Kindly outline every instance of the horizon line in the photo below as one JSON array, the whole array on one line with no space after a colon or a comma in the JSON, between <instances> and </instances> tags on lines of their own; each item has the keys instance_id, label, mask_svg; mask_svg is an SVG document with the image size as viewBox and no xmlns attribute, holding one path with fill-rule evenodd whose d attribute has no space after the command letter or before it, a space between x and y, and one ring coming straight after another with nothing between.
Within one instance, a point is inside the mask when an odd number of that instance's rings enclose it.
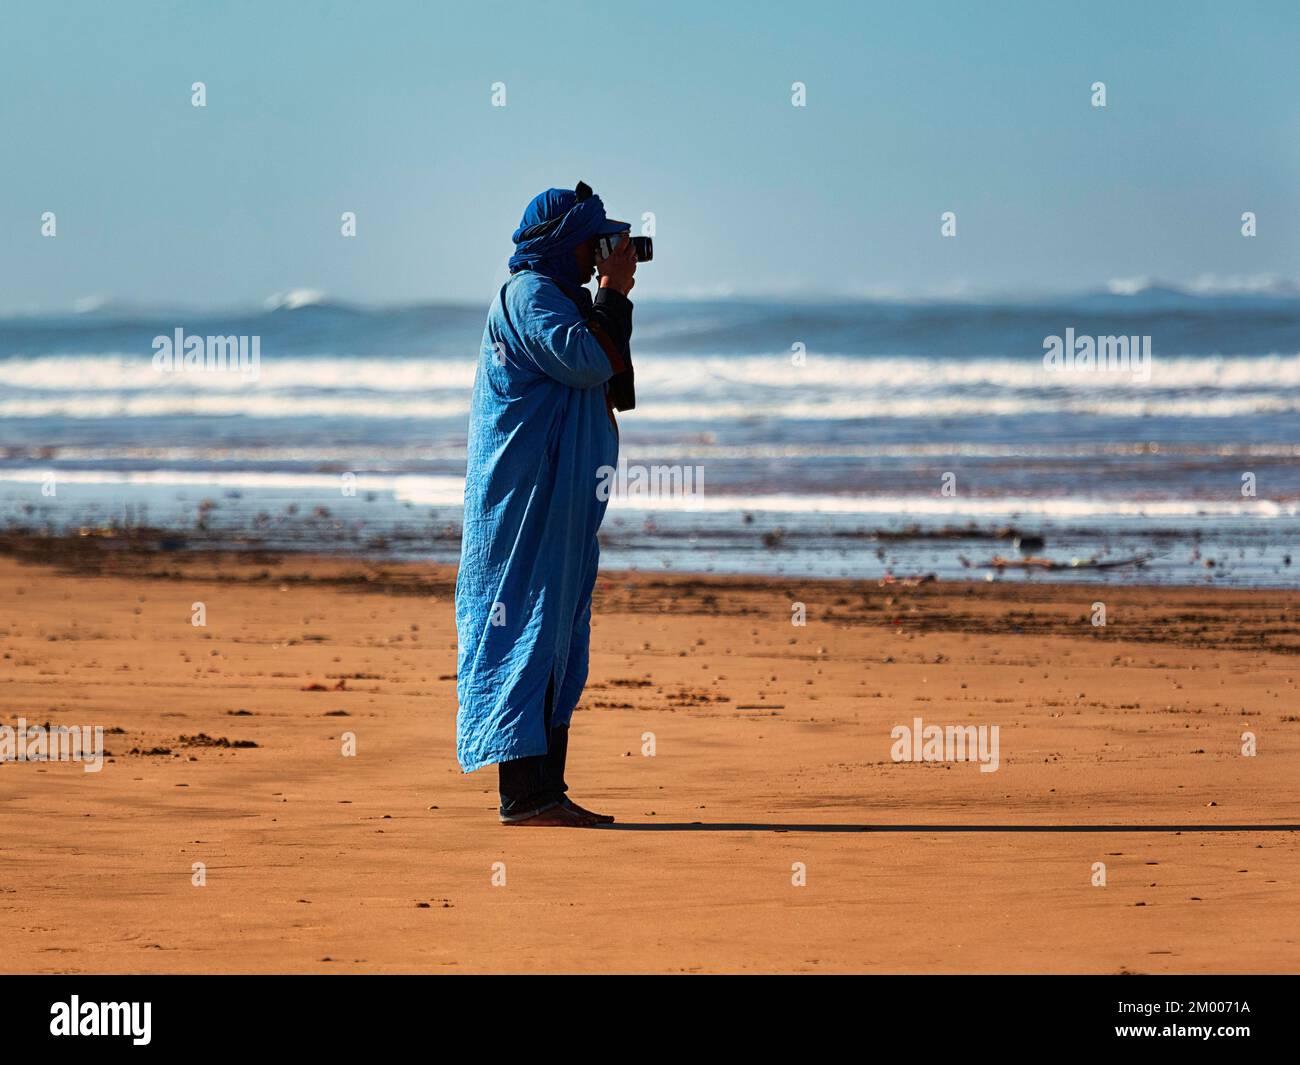
<instances>
[{"instance_id":1,"label":"horizon line","mask_svg":"<svg viewBox=\"0 0 1300 1065\"><path fill-rule=\"evenodd\" d=\"M1103 298L1124 300L1163 296L1189 300L1247 300L1300 301L1300 281L1269 276L1250 280L1228 279L1216 284L1203 279L1189 282L1169 282L1157 279L1114 279L1090 286L1070 289L974 290L960 285L931 290L849 289L824 294L805 288L757 288L743 292L724 287L714 291L672 292L642 296L639 303L724 303L741 305L775 300L804 305L853 304L981 305L1049 303L1053 301ZM328 294L311 288L294 288L266 297L261 302L193 304L182 300L151 302L88 295L61 307L13 307L0 310L0 320L66 317L87 318L137 314L186 313L212 315L238 314L243 315L318 308L371 313L388 313L426 308L479 309L489 301L464 298L429 298L392 301L372 301Z\"/></svg>"}]
</instances>

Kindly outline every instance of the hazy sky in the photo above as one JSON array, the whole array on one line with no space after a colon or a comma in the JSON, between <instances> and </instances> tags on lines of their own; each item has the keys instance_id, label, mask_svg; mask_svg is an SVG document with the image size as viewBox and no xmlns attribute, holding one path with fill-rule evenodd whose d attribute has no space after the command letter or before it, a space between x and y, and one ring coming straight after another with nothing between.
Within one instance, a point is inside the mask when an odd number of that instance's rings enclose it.
<instances>
[{"instance_id":1,"label":"hazy sky","mask_svg":"<svg viewBox=\"0 0 1300 1065\"><path fill-rule=\"evenodd\" d=\"M510 235L528 198L547 186L592 183L616 218L655 212L657 261L640 269L636 295L1002 292L1093 287L1113 278L1300 277L1300 3L1090 2L599 3L257 2L2 2L0 49L0 310L64 309L83 297L220 306L259 302L273 292L305 287L364 302L489 299L504 270ZM940 238L940 212L957 212L957 237ZM358 237L339 236L341 212L357 212ZM1242 238L1240 215L1256 211L1260 236ZM1107 108L1090 106L1091 83L1106 82ZM57 238L40 236L43 211L57 213ZM191 107L192 82L207 83L207 107ZM807 83L807 107L791 106L792 82ZM492 83L506 83L506 107L492 107Z\"/></svg>"}]
</instances>

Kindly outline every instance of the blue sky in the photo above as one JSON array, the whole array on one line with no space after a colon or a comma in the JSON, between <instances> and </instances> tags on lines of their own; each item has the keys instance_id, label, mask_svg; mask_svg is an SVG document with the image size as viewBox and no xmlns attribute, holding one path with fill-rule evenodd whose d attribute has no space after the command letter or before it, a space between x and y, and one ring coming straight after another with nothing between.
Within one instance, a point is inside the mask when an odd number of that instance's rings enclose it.
<instances>
[{"instance_id":1,"label":"blue sky","mask_svg":"<svg viewBox=\"0 0 1300 1065\"><path fill-rule=\"evenodd\" d=\"M306 287L358 302L487 301L504 272L510 234L526 201L543 187L589 181L617 218L655 214L657 260L639 271L637 296L1017 292L1098 287L1113 278L1300 277L1300 64L1300 4L1270 3L1064 2L447 4L386 2L8 3L0 52L0 312L62 309L85 297L206 306L258 303L273 292ZM939 237L940 212L957 212L958 237ZM358 213L358 237L339 236L340 212ZM1257 211L1260 236L1242 238L1239 217ZM58 237L40 236L41 212L57 212ZM1090 84L1106 82L1108 107L1090 107ZM207 83L208 107L191 107L190 84ZM791 82L807 83L807 107L790 106ZM506 83L507 107L491 107L491 83Z\"/></svg>"}]
</instances>

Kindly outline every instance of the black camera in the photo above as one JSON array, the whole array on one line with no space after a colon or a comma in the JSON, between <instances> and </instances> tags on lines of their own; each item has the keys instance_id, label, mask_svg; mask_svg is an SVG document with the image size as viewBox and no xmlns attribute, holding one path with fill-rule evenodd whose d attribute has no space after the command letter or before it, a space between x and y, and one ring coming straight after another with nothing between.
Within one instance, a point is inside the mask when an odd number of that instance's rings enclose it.
<instances>
[{"instance_id":1,"label":"black camera","mask_svg":"<svg viewBox=\"0 0 1300 1065\"><path fill-rule=\"evenodd\" d=\"M597 249L599 258L603 259L612 254L629 235L622 233L598 238ZM630 238L635 249L638 262L647 262L653 260L653 243L652 238L645 236L631 236Z\"/></svg>"}]
</instances>

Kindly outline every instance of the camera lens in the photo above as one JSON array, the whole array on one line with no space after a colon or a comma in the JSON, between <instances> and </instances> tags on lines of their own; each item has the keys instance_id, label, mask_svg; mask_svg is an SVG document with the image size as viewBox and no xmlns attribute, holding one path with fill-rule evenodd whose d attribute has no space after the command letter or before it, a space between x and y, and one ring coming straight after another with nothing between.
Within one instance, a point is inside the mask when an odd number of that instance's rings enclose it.
<instances>
[{"instance_id":1,"label":"camera lens","mask_svg":"<svg viewBox=\"0 0 1300 1065\"><path fill-rule=\"evenodd\" d=\"M652 238L645 236L635 236L631 238L636 252L638 262L647 262L653 260L653 245Z\"/></svg>"}]
</instances>

